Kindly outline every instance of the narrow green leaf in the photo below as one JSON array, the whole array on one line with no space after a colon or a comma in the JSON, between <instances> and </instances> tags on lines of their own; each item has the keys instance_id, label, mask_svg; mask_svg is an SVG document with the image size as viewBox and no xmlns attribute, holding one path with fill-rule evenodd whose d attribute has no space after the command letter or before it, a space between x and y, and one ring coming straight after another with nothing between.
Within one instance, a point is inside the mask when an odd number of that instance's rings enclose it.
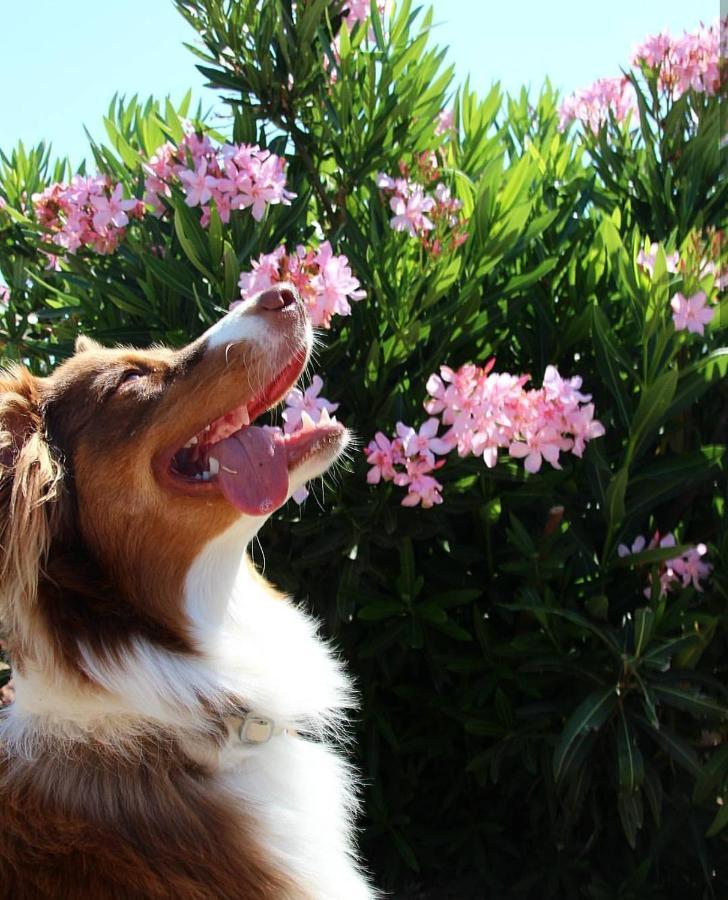
<instances>
[{"instance_id":1,"label":"narrow green leaf","mask_svg":"<svg viewBox=\"0 0 728 900\"><path fill-rule=\"evenodd\" d=\"M654 625L655 617L654 611L648 607L643 607L636 610L634 616L634 655L639 658L649 643L652 633Z\"/></svg>"},{"instance_id":2,"label":"narrow green leaf","mask_svg":"<svg viewBox=\"0 0 728 900\"><path fill-rule=\"evenodd\" d=\"M652 690L658 700L675 708L684 710L699 718L728 719L728 708L717 701L700 693L671 685L652 683Z\"/></svg>"},{"instance_id":3,"label":"narrow green leaf","mask_svg":"<svg viewBox=\"0 0 728 900\"><path fill-rule=\"evenodd\" d=\"M623 706L620 706L620 715L616 718L617 740L617 754L619 783L621 788L630 793L641 786L644 779L644 764L635 733L628 720Z\"/></svg>"},{"instance_id":4,"label":"narrow green leaf","mask_svg":"<svg viewBox=\"0 0 728 900\"><path fill-rule=\"evenodd\" d=\"M676 368L663 373L650 385L642 392L638 406L630 427L630 459L636 454L641 446L652 438L654 433L659 426L675 395L679 374Z\"/></svg>"},{"instance_id":5,"label":"narrow green leaf","mask_svg":"<svg viewBox=\"0 0 728 900\"><path fill-rule=\"evenodd\" d=\"M570 756L574 753L578 737L590 730L598 730L609 717L617 703L617 696L614 686L610 686L593 692L574 710L563 730L554 754L553 763L554 780L559 781L569 762Z\"/></svg>"}]
</instances>

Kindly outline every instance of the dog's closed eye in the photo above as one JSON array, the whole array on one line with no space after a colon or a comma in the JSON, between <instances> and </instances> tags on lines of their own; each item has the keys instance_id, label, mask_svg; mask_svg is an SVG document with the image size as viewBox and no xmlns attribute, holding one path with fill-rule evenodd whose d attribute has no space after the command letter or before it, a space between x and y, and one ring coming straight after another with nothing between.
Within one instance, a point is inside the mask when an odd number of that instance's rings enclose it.
<instances>
[{"instance_id":1,"label":"dog's closed eye","mask_svg":"<svg viewBox=\"0 0 728 900\"><path fill-rule=\"evenodd\" d=\"M145 377L146 374L140 370L136 369L132 370L129 370L123 373L118 386L121 387L127 384L138 380Z\"/></svg>"}]
</instances>

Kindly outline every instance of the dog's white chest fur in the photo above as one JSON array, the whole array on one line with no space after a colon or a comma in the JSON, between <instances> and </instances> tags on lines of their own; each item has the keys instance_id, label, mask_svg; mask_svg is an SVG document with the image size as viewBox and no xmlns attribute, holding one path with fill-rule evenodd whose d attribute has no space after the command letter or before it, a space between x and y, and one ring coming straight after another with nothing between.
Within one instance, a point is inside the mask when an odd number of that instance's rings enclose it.
<instances>
[{"instance_id":1,"label":"dog's white chest fur","mask_svg":"<svg viewBox=\"0 0 728 900\"><path fill-rule=\"evenodd\" d=\"M375 896L358 869L353 856L352 823L357 804L353 787L353 772L327 739L336 734L344 708L351 704L350 685L338 661L317 634L314 623L294 605L271 594L240 559L241 524L209 544L194 564L187 579L187 607L210 666L220 684L243 697L247 708L288 730L261 744L245 743L234 734L219 756L219 779L258 824L261 843L287 874L321 900L361 900Z\"/></svg>"}]
</instances>

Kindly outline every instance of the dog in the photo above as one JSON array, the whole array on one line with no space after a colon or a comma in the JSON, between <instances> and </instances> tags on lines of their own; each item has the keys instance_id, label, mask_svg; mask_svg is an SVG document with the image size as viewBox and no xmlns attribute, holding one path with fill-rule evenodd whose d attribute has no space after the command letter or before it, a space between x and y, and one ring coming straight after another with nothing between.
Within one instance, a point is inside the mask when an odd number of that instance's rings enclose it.
<instances>
[{"instance_id":1,"label":"dog","mask_svg":"<svg viewBox=\"0 0 728 900\"><path fill-rule=\"evenodd\" d=\"M341 749L344 717L352 702L352 687L334 651L318 636L315 623L260 576L245 551L265 520L308 480L323 473L344 450L349 435L335 419L289 436L253 422L282 399L301 375L309 357L313 332L294 286L281 284L236 307L185 349L109 349L81 336L74 354L46 378L18 366L0 377L0 619L14 669L15 701L0 716L0 893L13 900L139 898L186 900L366 900L375 896L355 853L356 777Z\"/></svg>"}]
</instances>

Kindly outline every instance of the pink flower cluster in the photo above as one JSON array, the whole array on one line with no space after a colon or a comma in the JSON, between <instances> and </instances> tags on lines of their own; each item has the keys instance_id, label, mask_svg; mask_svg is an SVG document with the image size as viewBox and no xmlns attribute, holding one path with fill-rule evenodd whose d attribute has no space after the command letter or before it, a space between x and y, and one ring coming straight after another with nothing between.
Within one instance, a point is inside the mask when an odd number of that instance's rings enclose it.
<instances>
[{"instance_id":1,"label":"pink flower cluster","mask_svg":"<svg viewBox=\"0 0 728 900\"><path fill-rule=\"evenodd\" d=\"M457 448L459 456L482 456L487 467L496 466L499 449L507 449L511 457L525 460L524 467L529 474L539 472L544 460L555 468L560 468L559 455L568 451L581 458L587 441L605 434L604 426L595 419L591 396L581 393L582 378L563 379L553 365L546 368L542 389L525 389L530 376L492 372L494 359L482 367L467 363L456 370L442 365L440 375L432 374L427 383L428 398L423 407L432 416L417 431L399 422L396 436L391 440L380 432L364 451L371 468L366 479L373 485L384 479L409 488L402 505L411 506L421 502L425 509L441 501L441 486L431 475L445 463L434 458ZM448 429L438 437L440 424Z\"/></svg>"},{"instance_id":2,"label":"pink flower cluster","mask_svg":"<svg viewBox=\"0 0 728 900\"><path fill-rule=\"evenodd\" d=\"M202 210L201 224L206 228L209 223L213 202L222 222L229 223L231 211L249 208L254 219L261 222L269 205L289 204L296 195L285 189L285 159L255 145L243 144L214 145L208 136L189 132L176 148L172 143L162 144L145 166L146 176L144 200L153 207L156 215L160 216L166 211L162 198L171 195L170 184L180 184L185 195L185 203L191 207L199 206Z\"/></svg>"},{"instance_id":3,"label":"pink flower cluster","mask_svg":"<svg viewBox=\"0 0 728 900\"><path fill-rule=\"evenodd\" d=\"M434 454L446 454L453 448L435 436L439 426L438 418L430 418L417 431L401 422L396 424L396 436L390 440L381 432L377 432L374 440L363 450L371 467L367 475L368 484L378 484L381 480L392 481L397 485L408 488L408 492L402 501L403 506L414 506L420 504L426 509L442 502L442 485L430 474L445 465L445 460L436 460Z\"/></svg>"},{"instance_id":4,"label":"pink flower cluster","mask_svg":"<svg viewBox=\"0 0 728 900\"><path fill-rule=\"evenodd\" d=\"M0 306L8 306L10 301L10 291L7 285L0 283Z\"/></svg>"},{"instance_id":5,"label":"pink flower cluster","mask_svg":"<svg viewBox=\"0 0 728 900\"><path fill-rule=\"evenodd\" d=\"M82 248L89 248L102 255L113 254L124 235L126 227L132 218L142 218L145 205L138 199L123 199L121 183L113 185L108 177L99 175L89 177L78 175L71 180L70 184L54 183L40 193L32 195L34 210L40 224L51 233L51 241L72 255Z\"/></svg>"},{"instance_id":6,"label":"pink flower cluster","mask_svg":"<svg viewBox=\"0 0 728 900\"><path fill-rule=\"evenodd\" d=\"M316 249L307 249L299 245L294 253L288 254L282 245L271 253L262 255L252 263L252 271L241 274L239 282L242 300L246 299L278 282L290 282L298 289L314 326L329 328L333 315L350 315L351 309L349 302L361 300L366 294L360 287L360 282L353 276L347 257L343 255L335 255L329 242L325 241Z\"/></svg>"},{"instance_id":7,"label":"pink flower cluster","mask_svg":"<svg viewBox=\"0 0 728 900\"><path fill-rule=\"evenodd\" d=\"M680 586L684 588L692 583L697 592L703 590L700 581L708 577L712 569L711 565L702 561L707 551L705 544L701 544L691 547L681 555L663 562L659 564L660 597L665 596L667 591ZM667 548L676 546L676 539L671 532L661 538L657 531L648 544L644 536L638 536L630 547L621 543L618 548L618 556L623 557L659 547ZM650 585L644 591L645 596L650 597L652 592L652 574L649 578Z\"/></svg>"},{"instance_id":8,"label":"pink flower cluster","mask_svg":"<svg viewBox=\"0 0 728 900\"><path fill-rule=\"evenodd\" d=\"M701 26L695 31L674 39L666 32L650 36L634 51L631 64L638 67L644 64L657 72L658 86L665 96L675 98L690 90L711 95L718 93L723 77L723 60L728 50L726 39L728 17L707 26ZM595 134L609 119L610 113L618 121L624 121L630 112L637 111L635 92L632 85L625 76L613 78L600 79L588 88L578 91L563 102L559 111L559 129L564 130L573 120L579 120Z\"/></svg>"},{"instance_id":9,"label":"pink flower cluster","mask_svg":"<svg viewBox=\"0 0 728 900\"><path fill-rule=\"evenodd\" d=\"M637 110L636 99L633 86L625 76L599 79L589 87L578 91L564 100L559 110L559 129L563 131L575 120L580 121L595 134L609 121L610 114L619 122L625 121L631 113Z\"/></svg>"},{"instance_id":10,"label":"pink flower cluster","mask_svg":"<svg viewBox=\"0 0 728 900\"><path fill-rule=\"evenodd\" d=\"M390 209L394 214L390 220L390 226L396 231L406 231L411 237L419 239L424 247L435 256L439 256L444 250L452 251L467 240L466 223L461 214L462 202L453 196L450 190L439 178L436 158L433 153L424 153L417 161L420 176L429 181L438 181L430 193L420 182L410 178L408 167L400 162L400 177L394 178L382 173L377 174L376 184L389 199Z\"/></svg>"},{"instance_id":11,"label":"pink flower cluster","mask_svg":"<svg viewBox=\"0 0 728 900\"><path fill-rule=\"evenodd\" d=\"M638 66L643 64L658 71L658 86L667 93L677 97L690 90L711 95L718 93L721 81L721 61L728 47L721 47L721 41L725 42L725 30L728 25L728 17L721 22L716 21L708 26L701 25L695 32L684 32L681 38L672 38L667 31L648 37L633 53L632 64Z\"/></svg>"}]
</instances>

